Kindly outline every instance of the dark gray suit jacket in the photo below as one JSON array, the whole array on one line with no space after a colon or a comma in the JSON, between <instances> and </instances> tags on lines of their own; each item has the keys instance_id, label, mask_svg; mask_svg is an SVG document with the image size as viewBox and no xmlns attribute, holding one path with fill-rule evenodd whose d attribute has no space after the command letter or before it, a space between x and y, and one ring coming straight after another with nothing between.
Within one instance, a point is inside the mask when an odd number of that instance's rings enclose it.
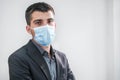
<instances>
[{"instance_id":1,"label":"dark gray suit jacket","mask_svg":"<svg viewBox=\"0 0 120 80\"><path fill-rule=\"evenodd\" d=\"M47 65L43 57L40 53L38 49L36 47L32 42L30 39L29 43L24 46L15 52L11 55L10 55L8 60L9 66L9 68L10 80L51 80L51 78L49 70ZM55 56L57 71L56 69L57 75L57 80L75 80L74 76L71 70L70 70L68 62L66 56L62 53L56 50L53 50L54 54L55 52Z\"/></svg>"}]
</instances>

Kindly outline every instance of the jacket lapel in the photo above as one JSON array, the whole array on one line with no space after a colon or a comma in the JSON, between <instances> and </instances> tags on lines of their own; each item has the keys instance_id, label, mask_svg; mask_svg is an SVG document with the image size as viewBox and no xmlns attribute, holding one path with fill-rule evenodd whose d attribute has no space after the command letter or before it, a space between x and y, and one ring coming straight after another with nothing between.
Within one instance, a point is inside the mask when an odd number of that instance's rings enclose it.
<instances>
[{"instance_id":1,"label":"jacket lapel","mask_svg":"<svg viewBox=\"0 0 120 80\"><path fill-rule=\"evenodd\" d=\"M61 64L60 66L61 62L60 64L60 58L58 54L56 52L55 54L56 64L56 68L57 72L56 70L57 74L56 72L57 76L57 79L55 80L59 80L60 78L60 72L61 68L60 70L61 66L60 68Z\"/></svg>"},{"instance_id":2,"label":"jacket lapel","mask_svg":"<svg viewBox=\"0 0 120 80\"><path fill-rule=\"evenodd\" d=\"M39 50L38 50L34 44L33 44L31 40L30 40L28 44L27 45L28 50L28 54L39 66L47 78L49 80L51 80L51 78L48 66L47 65L47 64L42 56L42 54L40 54Z\"/></svg>"}]
</instances>

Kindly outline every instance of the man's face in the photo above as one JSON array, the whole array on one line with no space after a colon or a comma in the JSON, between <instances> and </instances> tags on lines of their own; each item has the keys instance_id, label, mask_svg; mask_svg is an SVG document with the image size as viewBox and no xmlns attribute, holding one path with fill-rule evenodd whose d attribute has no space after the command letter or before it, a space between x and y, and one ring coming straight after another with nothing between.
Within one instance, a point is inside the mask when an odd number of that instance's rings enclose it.
<instances>
[{"instance_id":1,"label":"man's face","mask_svg":"<svg viewBox=\"0 0 120 80\"><path fill-rule=\"evenodd\" d=\"M34 33L34 32L33 28L45 26L43 25L49 25L55 27L56 25L54 19L54 15L52 11L44 12L38 11L34 11L31 16L31 18L30 25L27 25L26 28L27 32L33 35L32 36L36 35Z\"/></svg>"}]
</instances>

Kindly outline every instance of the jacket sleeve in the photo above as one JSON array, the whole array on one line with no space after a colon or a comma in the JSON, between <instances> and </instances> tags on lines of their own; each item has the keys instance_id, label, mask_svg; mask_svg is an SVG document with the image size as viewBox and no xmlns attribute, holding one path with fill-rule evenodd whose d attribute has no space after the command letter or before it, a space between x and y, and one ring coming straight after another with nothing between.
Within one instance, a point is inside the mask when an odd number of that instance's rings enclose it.
<instances>
[{"instance_id":1,"label":"jacket sleeve","mask_svg":"<svg viewBox=\"0 0 120 80\"><path fill-rule=\"evenodd\" d=\"M76 80L74 75L69 66L69 64L67 60L68 65L67 63L67 80Z\"/></svg>"},{"instance_id":2,"label":"jacket sleeve","mask_svg":"<svg viewBox=\"0 0 120 80\"><path fill-rule=\"evenodd\" d=\"M11 55L8 59L9 71L10 80L32 80L31 76L28 65L25 63L24 59L20 58L20 57L15 55Z\"/></svg>"}]
</instances>

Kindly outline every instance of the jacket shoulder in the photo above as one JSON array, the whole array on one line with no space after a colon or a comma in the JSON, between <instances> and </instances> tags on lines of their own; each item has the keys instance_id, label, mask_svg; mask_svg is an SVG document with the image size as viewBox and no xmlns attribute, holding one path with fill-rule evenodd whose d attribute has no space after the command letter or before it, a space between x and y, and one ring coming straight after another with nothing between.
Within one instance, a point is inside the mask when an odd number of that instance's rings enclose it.
<instances>
[{"instance_id":1,"label":"jacket shoulder","mask_svg":"<svg viewBox=\"0 0 120 80\"><path fill-rule=\"evenodd\" d=\"M24 46L20 48L11 54L9 57L17 56L21 56L25 54L26 52L26 46Z\"/></svg>"},{"instance_id":2,"label":"jacket shoulder","mask_svg":"<svg viewBox=\"0 0 120 80\"><path fill-rule=\"evenodd\" d=\"M57 58L58 59L62 61L67 61L67 57L66 57L65 53L61 52L62 51L55 50L55 54Z\"/></svg>"},{"instance_id":3,"label":"jacket shoulder","mask_svg":"<svg viewBox=\"0 0 120 80\"><path fill-rule=\"evenodd\" d=\"M64 56L65 57L66 56L65 53L62 52L58 50L55 50L55 53L60 56Z\"/></svg>"},{"instance_id":4,"label":"jacket shoulder","mask_svg":"<svg viewBox=\"0 0 120 80\"><path fill-rule=\"evenodd\" d=\"M11 62L22 61L20 60L24 61L26 56L27 56L26 53L27 53L27 49L26 46L24 46L20 48L14 52L8 57L8 60L9 64Z\"/></svg>"},{"instance_id":5,"label":"jacket shoulder","mask_svg":"<svg viewBox=\"0 0 120 80\"><path fill-rule=\"evenodd\" d=\"M9 58L20 57L24 58L22 57L26 56L26 54L28 50L29 47L26 46L32 46L28 44L31 44L31 41L29 41L29 42L14 52L9 56Z\"/></svg>"}]
</instances>

